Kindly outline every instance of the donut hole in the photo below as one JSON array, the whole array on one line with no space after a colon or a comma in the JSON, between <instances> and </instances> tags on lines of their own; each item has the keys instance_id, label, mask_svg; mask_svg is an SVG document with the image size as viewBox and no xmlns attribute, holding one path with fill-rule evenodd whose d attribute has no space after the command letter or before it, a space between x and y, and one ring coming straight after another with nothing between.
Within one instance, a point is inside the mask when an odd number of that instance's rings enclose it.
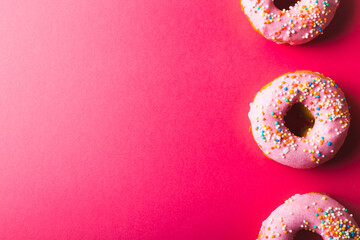
<instances>
[{"instance_id":1,"label":"donut hole","mask_svg":"<svg viewBox=\"0 0 360 240\"><path fill-rule=\"evenodd\" d=\"M291 6L292 7L295 6L298 1L299 0L275 0L274 3L277 8L281 10L286 9L284 10L289 10Z\"/></svg>"},{"instance_id":2,"label":"donut hole","mask_svg":"<svg viewBox=\"0 0 360 240\"><path fill-rule=\"evenodd\" d=\"M314 124L315 120L314 116L311 113L302 103L295 103L289 110L286 114L284 118L285 122L285 126L295 135L299 137L306 137L306 136L312 128Z\"/></svg>"},{"instance_id":3,"label":"donut hole","mask_svg":"<svg viewBox=\"0 0 360 240\"><path fill-rule=\"evenodd\" d=\"M295 238L294 236L294 240L322 240L323 238L319 235L316 233L311 232L306 230L302 230L298 232L297 231Z\"/></svg>"}]
</instances>

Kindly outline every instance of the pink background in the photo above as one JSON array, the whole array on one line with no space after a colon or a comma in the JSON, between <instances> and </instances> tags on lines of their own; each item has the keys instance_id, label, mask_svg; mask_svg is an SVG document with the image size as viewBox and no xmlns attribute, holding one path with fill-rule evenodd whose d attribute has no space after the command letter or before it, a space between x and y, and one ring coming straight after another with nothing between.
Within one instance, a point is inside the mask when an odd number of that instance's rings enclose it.
<instances>
[{"instance_id":1,"label":"pink background","mask_svg":"<svg viewBox=\"0 0 360 240\"><path fill-rule=\"evenodd\" d=\"M0 239L113 239L136 240L255 239L262 222L272 210L293 194L314 191L328 193L345 205L360 218L360 147L359 143L360 99L359 68L360 40L360 3L356 0L342 0L340 9L325 35L304 46L279 46L266 40L253 30L240 8L238 0L156 0L152 1L138 0L70 0L54 1L42 0L26 1L1 0L0 5L0 164ZM295 70L309 70L321 72L335 80L345 92L352 109L352 123L346 143L335 159L314 170L298 170L283 166L264 157L248 131L249 123L247 116L249 105L257 91L268 82L284 73Z\"/></svg>"}]
</instances>

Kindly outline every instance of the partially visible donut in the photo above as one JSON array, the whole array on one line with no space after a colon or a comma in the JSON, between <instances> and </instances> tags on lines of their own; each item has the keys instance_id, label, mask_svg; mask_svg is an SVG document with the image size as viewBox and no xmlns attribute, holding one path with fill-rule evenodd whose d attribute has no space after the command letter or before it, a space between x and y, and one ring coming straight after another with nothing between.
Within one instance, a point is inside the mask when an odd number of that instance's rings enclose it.
<instances>
[{"instance_id":1,"label":"partially visible donut","mask_svg":"<svg viewBox=\"0 0 360 240\"><path fill-rule=\"evenodd\" d=\"M299 71L283 75L267 85L257 93L255 99L250 105L250 111L248 115L251 123L251 131L256 142L267 157L285 165L296 168L313 168L331 159L338 151L342 145L347 135L350 123L350 117L349 108L343 92L334 81L318 73L306 71ZM297 136L287 128L284 118L287 113L295 103L300 103L309 110L314 117L315 121L313 128L308 131L306 136Z\"/></svg>"},{"instance_id":2,"label":"partially visible donut","mask_svg":"<svg viewBox=\"0 0 360 240\"><path fill-rule=\"evenodd\" d=\"M253 27L262 35L266 38L279 44L286 43L293 45L303 44L310 41L322 33L332 20L339 5L339 0L299 0L296 5L287 10L283 9L281 10L276 7L273 0L240 0L243 11L247 16Z\"/></svg>"},{"instance_id":3,"label":"partially visible donut","mask_svg":"<svg viewBox=\"0 0 360 240\"><path fill-rule=\"evenodd\" d=\"M272 239L277 240L293 240L297 232L304 230L312 231L322 236L324 240L360 239L360 230L352 214L350 214L348 210L335 200L326 195L317 193L302 194L304 195L297 194L293 196L272 212L270 216L262 223L261 229L258 238L260 240Z\"/></svg>"}]
</instances>

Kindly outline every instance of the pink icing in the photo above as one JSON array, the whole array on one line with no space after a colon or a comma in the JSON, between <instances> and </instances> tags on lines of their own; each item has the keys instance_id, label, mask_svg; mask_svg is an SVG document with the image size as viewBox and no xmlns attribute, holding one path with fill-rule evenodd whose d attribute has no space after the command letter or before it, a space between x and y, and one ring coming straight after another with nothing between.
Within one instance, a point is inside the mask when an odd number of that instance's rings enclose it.
<instances>
[{"instance_id":1,"label":"pink icing","mask_svg":"<svg viewBox=\"0 0 360 240\"><path fill-rule=\"evenodd\" d=\"M264 239L287 240L293 239L297 232L304 229L315 232L323 237L324 240L356 239L360 239L360 230L352 215L348 210L335 200L326 195L315 193L302 194L304 195L297 194L293 196L272 212L270 216L263 222L258 239L262 240Z\"/></svg>"},{"instance_id":2,"label":"pink icing","mask_svg":"<svg viewBox=\"0 0 360 240\"><path fill-rule=\"evenodd\" d=\"M339 0L302 0L288 10L279 10L275 5L273 0L241 0L242 7L244 12L248 17L254 28L260 32L264 37L277 43L287 43L294 45L307 43L317 36L323 33L323 31L329 24L333 18L339 5Z\"/></svg>"},{"instance_id":3,"label":"pink icing","mask_svg":"<svg viewBox=\"0 0 360 240\"><path fill-rule=\"evenodd\" d=\"M319 74L305 71L286 74L274 80L269 86L257 93L253 103L250 103L250 111L248 115L251 122L251 128L254 139L265 154L270 158L282 164L296 168L310 168L315 167L329 160L338 152L346 137L350 123L350 119L349 108L345 98L344 94L334 81ZM293 134L285 125L284 116L291 107L297 102L301 102L312 114L315 118L315 122L313 127L305 137L299 137Z\"/></svg>"}]
</instances>

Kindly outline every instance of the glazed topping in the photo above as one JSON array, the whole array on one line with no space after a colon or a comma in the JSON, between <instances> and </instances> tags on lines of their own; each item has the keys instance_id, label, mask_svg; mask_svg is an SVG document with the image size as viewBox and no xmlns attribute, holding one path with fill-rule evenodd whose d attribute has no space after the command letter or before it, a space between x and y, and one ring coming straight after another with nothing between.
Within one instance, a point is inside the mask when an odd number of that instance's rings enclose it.
<instances>
[{"instance_id":1,"label":"glazed topping","mask_svg":"<svg viewBox=\"0 0 360 240\"><path fill-rule=\"evenodd\" d=\"M253 7L255 13L259 12L263 18L265 24L271 24L276 21L280 22L284 15L288 17L289 21L273 32L274 37L284 31L289 36L296 34L299 29L306 29L310 30L301 37L307 39L305 38L313 37L317 35L322 33L323 27L327 22L328 20L326 16L332 13L332 10L327 8L329 5L329 1L319 0L315 0L309 1L309 4L305 5L299 1L296 5L288 10L283 9L283 10L276 13L269 11L269 5L264 4L264 1L257 0ZM297 11L289 12L293 9ZM338 4L338 0L334 1Z\"/></svg>"},{"instance_id":2,"label":"glazed topping","mask_svg":"<svg viewBox=\"0 0 360 240\"><path fill-rule=\"evenodd\" d=\"M284 80L276 83L275 92L269 104L275 110L270 113L266 113L263 106L254 105L258 116L262 117L256 117L255 130L254 134L259 135L263 143L269 143L273 146L265 153L268 155L273 151L278 151L282 148L282 157L285 158L286 154L291 150L297 150L299 140L308 147L301 150L308 155L309 161L320 162L322 158L327 157L320 151L317 146L325 146L331 151L333 147L332 139L324 135L315 134L310 138L297 137L285 127L283 118L285 113L281 111L280 104L287 104L289 105L295 102L304 102L306 107L313 113L315 120L324 125L332 124L337 121L338 127L332 129L336 135L340 135L349 125L349 111L346 106L346 99L339 94L338 86L330 79L323 79L319 77L308 76L303 73L283 76ZM299 81L299 78L307 78L307 82Z\"/></svg>"},{"instance_id":3,"label":"glazed topping","mask_svg":"<svg viewBox=\"0 0 360 240\"><path fill-rule=\"evenodd\" d=\"M343 216L349 211L345 208L337 208L329 207L324 210L320 208L317 208L317 213L314 215L321 220L321 225L311 225L308 221L304 219L303 224L301 226L303 229L314 232L318 229L322 230L326 236L327 236L331 239L337 240L340 239L360 239L360 232L358 228L353 224L351 220L344 220L339 217ZM352 216L352 214L349 215Z\"/></svg>"},{"instance_id":4,"label":"glazed topping","mask_svg":"<svg viewBox=\"0 0 360 240\"><path fill-rule=\"evenodd\" d=\"M331 21L339 4L339 0L306 0L298 1L295 5L290 7L288 10L284 9L280 10L274 4L274 0L242 0L242 4L244 11L248 16L254 27L260 31L266 38L271 39L277 42L287 42L291 44L299 44L307 42L319 35L323 33L323 31Z\"/></svg>"},{"instance_id":5,"label":"glazed topping","mask_svg":"<svg viewBox=\"0 0 360 240\"><path fill-rule=\"evenodd\" d=\"M286 236L290 234L293 236L300 229L318 233L326 239L336 240L351 239L360 240L360 230L353 219L353 215L349 213L348 209L344 208L334 200L330 198L330 203L327 202L329 197L318 194L311 194L317 196L315 201L311 203L301 200L297 201L296 197L300 195L296 195L288 200L286 200L284 205L273 212L281 212L281 214L272 214L264 223L261 234L258 239L291 239ZM297 213L306 216L304 217L294 216L295 213L291 211L296 211ZM323 206L327 206L323 210ZM335 203L335 206L330 205ZM294 221L295 217L298 219ZM307 218L307 214L310 214Z\"/></svg>"}]
</instances>

